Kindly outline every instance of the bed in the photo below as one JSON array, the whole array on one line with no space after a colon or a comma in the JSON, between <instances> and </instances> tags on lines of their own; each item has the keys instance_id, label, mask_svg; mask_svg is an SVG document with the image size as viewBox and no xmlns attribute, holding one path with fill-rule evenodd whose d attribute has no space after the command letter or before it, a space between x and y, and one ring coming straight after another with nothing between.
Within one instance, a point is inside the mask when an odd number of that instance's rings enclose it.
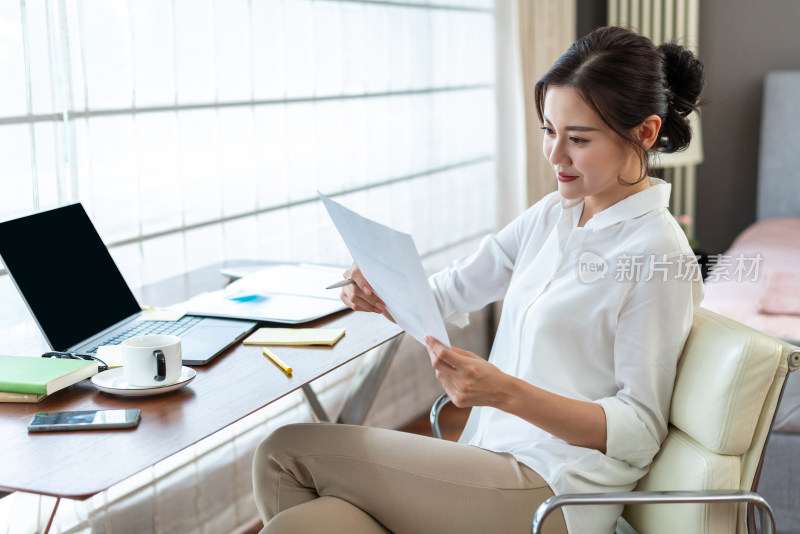
<instances>
[{"instance_id":1,"label":"bed","mask_svg":"<svg viewBox=\"0 0 800 534\"><path fill-rule=\"evenodd\" d=\"M702 306L800 346L800 130L796 129L800 121L800 71L775 71L765 77L758 178L757 220L736 237L728 251L716 258L706 283L706 296ZM774 509L778 533L800 533L800 377L797 373L789 377L768 444L758 489Z\"/></svg>"}]
</instances>

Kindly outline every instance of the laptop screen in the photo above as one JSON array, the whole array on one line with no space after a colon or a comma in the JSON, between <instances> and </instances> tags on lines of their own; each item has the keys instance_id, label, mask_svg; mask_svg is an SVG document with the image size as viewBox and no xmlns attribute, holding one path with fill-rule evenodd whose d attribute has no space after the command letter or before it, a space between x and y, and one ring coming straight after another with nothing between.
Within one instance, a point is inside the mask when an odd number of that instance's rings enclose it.
<instances>
[{"instance_id":1,"label":"laptop screen","mask_svg":"<svg viewBox=\"0 0 800 534\"><path fill-rule=\"evenodd\" d=\"M139 305L85 211L79 203L1 223L0 228L0 256L52 349L63 351L139 311Z\"/></svg>"}]
</instances>

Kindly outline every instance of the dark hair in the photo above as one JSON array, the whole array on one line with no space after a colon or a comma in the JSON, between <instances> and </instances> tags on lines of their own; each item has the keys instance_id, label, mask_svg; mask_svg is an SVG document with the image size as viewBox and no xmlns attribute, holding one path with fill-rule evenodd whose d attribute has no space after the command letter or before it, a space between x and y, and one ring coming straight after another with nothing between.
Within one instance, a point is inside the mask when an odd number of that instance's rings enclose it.
<instances>
[{"instance_id":1,"label":"dark hair","mask_svg":"<svg viewBox=\"0 0 800 534\"><path fill-rule=\"evenodd\" d=\"M662 124L656 141L649 151L669 153L685 149L689 144L692 133L687 117L693 111L697 111L704 84L703 66L690 51L673 42L655 46L651 40L629 29L618 27L602 27L595 30L573 44L535 85L535 103L539 120L543 122L545 94L550 86L573 87L605 125L624 141L634 147L639 155L643 171L637 182L643 180L648 174L647 150L631 131L649 116L656 115L661 118Z\"/></svg>"}]
</instances>

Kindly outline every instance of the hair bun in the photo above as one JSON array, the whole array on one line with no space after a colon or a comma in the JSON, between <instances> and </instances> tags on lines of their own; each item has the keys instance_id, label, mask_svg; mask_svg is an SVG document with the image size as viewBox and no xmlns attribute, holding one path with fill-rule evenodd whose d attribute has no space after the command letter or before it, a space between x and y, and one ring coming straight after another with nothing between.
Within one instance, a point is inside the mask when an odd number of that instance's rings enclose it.
<instances>
[{"instance_id":1,"label":"hair bun","mask_svg":"<svg viewBox=\"0 0 800 534\"><path fill-rule=\"evenodd\" d=\"M698 109L698 100L702 93L704 85L704 72L702 64L697 60L692 52L675 43L670 42L659 45L659 50L665 55L667 83L674 96L673 101L677 111L685 116Z\"/></svg>"},{"instance_id":2,"label":"hair bun","mask_svg":"<svg viewBox=\"0 0 800 534\"><path fill-rule=\"evenodd\" d=\"M673 152L687 148L691 138L691 129L686 117L693 111L698 111L700 98L705 83L703 66L691 51L673 42L660 44L658 48L664 56L666 79L670 93L668 99L668 111L661 132L664 139L661 148L662 152Z\"/></svg>"}]
</instances>

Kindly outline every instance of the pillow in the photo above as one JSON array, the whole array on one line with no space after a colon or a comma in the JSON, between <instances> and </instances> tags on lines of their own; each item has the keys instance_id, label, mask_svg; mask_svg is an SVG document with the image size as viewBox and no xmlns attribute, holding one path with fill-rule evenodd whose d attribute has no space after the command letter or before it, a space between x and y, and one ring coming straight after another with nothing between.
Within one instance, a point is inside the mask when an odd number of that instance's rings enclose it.
<instances>
[{"instance_id":1,"label":"pillow","mask_svg":"<svg viewBox=\"0 0 800 534\"><path fill-rule=\"evenodd\" d=\"M759 313L778 314L800 315L800 275L788 272L774 272L769 277L766 287L758 301Z\"/></svg>"}]
</instances>

